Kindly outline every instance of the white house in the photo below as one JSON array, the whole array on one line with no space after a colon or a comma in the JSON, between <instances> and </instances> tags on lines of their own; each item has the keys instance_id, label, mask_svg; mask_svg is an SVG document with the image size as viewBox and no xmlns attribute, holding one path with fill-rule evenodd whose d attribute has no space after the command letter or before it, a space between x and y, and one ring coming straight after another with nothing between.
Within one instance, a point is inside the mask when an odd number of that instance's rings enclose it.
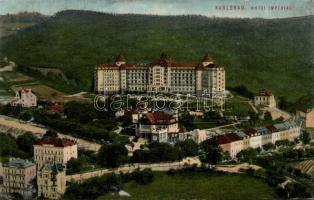
<instances>
[{"instance_id":1,"label":"white house","mask_svg":"<svg viewBox=\"0 0 314 200\"><path fill-rule=\"evenodd\" d=\"M162 111L154 111L156 112L147 113L143 114L141 118L139 120L139 133L141 137L151 139L149 140L157 141L161 142L162 141L168 140L168 142L174 142L179 139L178 138L179 128L177 118L172 114Z\"/></svg>"},{"instance_id":2,"label":"white house","mask_svg":"<svg viewBox=\"0 0 314 200\"><path fill-rule=\"evenodd\" d=\"M15 97L11 103L13 105L21 105L23 107L36 107L37 105L37 97L31 89L23 89L16 91Z\"/></svg>"}]
</instances>

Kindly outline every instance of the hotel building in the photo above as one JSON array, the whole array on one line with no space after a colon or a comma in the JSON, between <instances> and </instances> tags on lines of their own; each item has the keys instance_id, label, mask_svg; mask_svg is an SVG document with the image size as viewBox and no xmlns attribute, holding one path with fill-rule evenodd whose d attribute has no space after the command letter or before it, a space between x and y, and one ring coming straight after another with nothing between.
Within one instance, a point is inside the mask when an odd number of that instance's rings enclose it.
<instances>
[{"instance_id":1,"label":"hotel building","mask_svg":"<svg viewBox=\"0 0 314 200\"><path fill-rule=\"evenodd\" d=\"M33 194L35 190L33 182L35 180L36 176L36 165L30 161L24 160L17 158L10 158L9 162L3 164L3 192L6 193L18 193L26 199L31 199Z\"/></svg>"},{"instance_id":2,"label":"hotel building","mask_svg":"<svg viewBox=\"0 0 314 200\"><path fill-rule=\"evenodd\" d=\"M112 94L125 93L148 93L152 92L165 93L170 93L193 94L200 95L204 93L210 94L223 95L225 88L225 69L214 63L212 58L208 54L204 56L201 62L196 64L180 64L175 62L165 54L162 54L160 58L155 61L148 64L128 64L122 55L118 55L113 64L101 64L96 67L94 76L95 80L95 87L94 89L96 93Z\"/></svg>"}]
</instances>

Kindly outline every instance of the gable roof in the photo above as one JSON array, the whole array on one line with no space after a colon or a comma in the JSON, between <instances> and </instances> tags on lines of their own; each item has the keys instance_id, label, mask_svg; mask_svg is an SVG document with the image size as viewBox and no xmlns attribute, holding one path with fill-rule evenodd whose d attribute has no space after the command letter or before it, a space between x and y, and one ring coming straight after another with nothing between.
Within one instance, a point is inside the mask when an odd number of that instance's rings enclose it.
<instances>
[{"instance_id":1,"label":"gable roof","mask_svg":"<svg viewBox=\"0 0 314 200\"><path fill-rule=\"evenodd\" d=\"M175 118L170 114L166 112L162 111L156 111L152 113L145 113L145 117L148 119L148 123L152 125L156 125L171 124L173 122L175 122Z\"/></svg>"},{"instance_id":2,"label":"gable roof","mask_svg":"<svg viewBox=\"0 0 314 200\"><path fill-rule=\"evenodd\" d=\"M48 138L44 138L37 142L37 145L53 145L55 147L63 147L72 146L78 144L73 140L71 140L66 138L50 137L46 137Z\"/></svg>"},{"instance_id":3,"label":"gable roof","mask_svg":"<svg viewBox=\"0 0 314 200\"><path fill-rule=\"evenodd\" d=\"M213 139L216 140L216 141L219 145L231 143L233 142L242 140L242 139L238 134L234 133L226 133L228 134L214 136Z\"/></svg>"},{"instance_id":4,"label":"gable roof","mask_svg":"<svg viewBox=\"0 0 314 200\"><path fill-rule=\"evenodd\" d=\"M260 90L256 95L257 96L272 96L273 94L272 95L271 91L264 89Z\"/></svg>"},{"instance_id":5,"label":"gable roof","mask_svg":"<svg viewBox=\"0 0 314 200\"><path fill-rule=\"evenodd\" d=\"M248 128L244 130L245 134L251 137L252 136L254 136L257 132L257 130L253 128Z\"/></svg>"}]
</instances>

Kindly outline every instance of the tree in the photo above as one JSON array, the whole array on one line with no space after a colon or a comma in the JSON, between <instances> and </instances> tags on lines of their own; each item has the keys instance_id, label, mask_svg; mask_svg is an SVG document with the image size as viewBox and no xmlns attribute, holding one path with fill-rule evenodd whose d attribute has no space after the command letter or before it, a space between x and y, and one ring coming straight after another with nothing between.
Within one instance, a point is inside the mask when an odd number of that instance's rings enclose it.
<instances>
[{"instance_id":1,"label":"tree","mask_svg":"<svg viewBox=\"0 0 314 200\"><path fill-rule=\"evenodd\" d=\"M138 171L140 170L133 172L134 180L139 184L143 185L153 182L154 178L154 175L151 169L145 169L141 171Z\"/></svg>"},{"instance_id":2,"label":"tree","mask_svg":"<svg viewBox=\"0 0 314 200\"><path fill-rule=\"evenodd\" d=\"M195 141L191 139L186 139L188 140L181 141L175 144L175 146L177 149L181 158L192 156L194 156L198 155L199 146L198 145Z\"/></svg>"},{"instance_id":3,"label":"tree","mask_svg":"<svg viewBox=\"0 0 314 200\"><path fill-rule=\"evenodd\" d=\"M299 183L291 182L289 183L287 183L284 188L280 195L281 196L288 199L293 198L306 198L310 197L310 194L307 192L306 187Z\"/></svg>"},{"instance_id":4,"label":"tree","mask_svg":"<svg viewBox=\"0 0 314 200\"><path fill-rule=\"evenodd\" d=\"M132 156L130 160L133 163L139 163L148 162L152 161L150 159L149 152L150 154L149 150L145 150L139 149L134 151Z\"/></svg>"},{"instance_id":5,"label":"tree","mask_svg":"<svg viewBox=\"0 0 314 200\"><path fill-rule=\"evenodd\" d=\"M72 174L80 172L82 168L82 164L83 165L81 160L76 158L71 158L67 163L67 174Z\"/></svg>"},{"instance_id":6,"label":"tree","mask_svg":"<svg viewBox=\"0 0 314 200\"><path fill-rule=\"evenodd\" d=\"M128 151L125 146L124 146L120 144L113 144L109 145L103 145L99 151L98 156L99 163L104 166L111 167L117 167L127 162L128 158Z\"/></svg>"},{"instance_id":7,"label":"tree","mask_svg":"<svg viewBox=\"0 0 314 200\"><path fill-rule=\"evenodd\" d=\"M264 120L271 121L272 121L272 116L270 112L268 111L264 113Z\"/></svg>"},{"instance_id":8,"label":"tree","mask_svg":"<svg viewBox=\"0 0 314 200\"><path fill-rule=\"evenodd\" d=\"M212 164L216 164L220 161L222 160L222 155L223 157L222 150L216 141L212 139L208 139L208 140L203 141L200 146L201 149L204 153L202 160L205 162Z\"/></svg>"},{"instance_id":9,"label":"tree","mask_svg":"<svg viewBox=\"0 0 314 200\"><path fill-rule=\"evenodd\" d=\"M265 174L266 176L265 178L269 185L274 186L276 186L281 183L285 181L285 179L284 175L274 170L267 169Z\"/></svg>"},{"instance_id":10,"label":"tree","mask_svg":"<svg viewBox=\"0 0 314 200\"><path fill-rule=\"evenodd\" d=\"M148 146L150 151L149 158L151 161L152 162L157 162L170 161L174 161L179 159L179 155L177 149L174 148L174 147L167 143L159 143L155 142L157 143L152 143Z\"/></svg>"},{"instance_id":11,"label":"tree","mask_svg":"<svg viewBox=\"0 0 314 200\"><path fill-rule=\"evenodd\" d=\"M28 132L29 133L26 133L22 135L17 138L17 144L19 148L20 149L26 153L30 155L33 155L33 146L38 140L34 135Z\"/></svg>"},{"instance_id":12,"label":"tree","mask_svg":"<svg viewBox=\"0 0 314 200\"><path fill-rule=\"evenodd\" d=\"M53 138L58 137L58 133L54 130L51 129L47 130L43 137L52 137Z\"/></svg>"},{"instance_id":13,"label":"tree","mask_svg":"<svg viewBox=\"0 0 314 200\"><path fill-rule=\"evenodd\" d=\"M239 160L246 161L250 162L251 164L253 161L256 157L258 153L259 152L255 149L251 148L247 148L247 149L240 151L236 156Z\"/></svg>"},{"instance_id":14,"label":"tree","mask_svg":"<svg viewBox=\"0 0 314 200\"><path fill-rule=\"evenodd\" d=\"M276 148L277 147L273 144L271 143L269 143L262 146L262 148L266 151L271 150Z\"/></svg>"},{"instance_id":15,"label":"tree","mask_svg":"<svg viewBox=\"0 0 314 200\"><path fill-rule=\"evenodd\" d=\"M196 127L193 123L194 119L193 116L191 116L188 112L185 112L181 115L180 120L181 122L188 130L192 130L196 128Z\"/></svg>"},{"instance_id":16,"label":"tree","mask_svg":"<svg viewBox=\"0 0 314 200\"><path fill-rule=\"evenodd\" d=\"M159 143L155 142L148 145L148 151L147 149L143 150L145 149L136 150L133 154L132 159L131 157L131 162L135 163L138 162L155 162L172 161L179 160L180 158L178 149L167 143Z\"/></svg>"},{"instance_id":17,"label":"tree","mask_svg":"<svg viewBox=\"0 0 314 200\"><path fill-rule=\"evenodd\" d=\"M17 157L21 156L21 152L20 152L17 144L16 143L15 139L10 135L6 135L2 133L0 133L0 155L3 156L13 156Z\"/></svg>"},{"instance_id":18,"label":"tree","mask_svg":"<svg viewBox=\"0 0 314 200\"><path fill-rule=\"evenodd\" d=\"M276 146L289 146L290 145L290 141L287 139L283 140L277 140L275 143Z\"/></svg>"},{"instance_id":19,"label":"tree","mask_svg":"<svg viewBox=\"0 0 314 200\"><path fill-rule=\"evenodd\" d=\"M278 107L283 110L288 110L291 104L292 103L289 103L285 97L280 96L279 98Z\"/></svg>"},{"instance_id":20,"label":"tree","mask_svg":"<svg viewBox=\"0 0 314 200\"><path fill-rule=\"evenodd\" d=\"M305 144L309 144L311 140L310 135L307 131L302 131L301 135L300 133L300 138L301 142L305 145Z\"/></svg>"},{"instance_id":21,"label":"tree","mask_svg":"<svg viewBox=\"0 0 314 200\"><path fill-rule=\"evenodd\" d=\"M231 90L233 90L240 95L251 99L254 98L254 93L253 93L247 89L248 88L244 85L240 85L235 87Z\"/></svg>"}]
</instances>

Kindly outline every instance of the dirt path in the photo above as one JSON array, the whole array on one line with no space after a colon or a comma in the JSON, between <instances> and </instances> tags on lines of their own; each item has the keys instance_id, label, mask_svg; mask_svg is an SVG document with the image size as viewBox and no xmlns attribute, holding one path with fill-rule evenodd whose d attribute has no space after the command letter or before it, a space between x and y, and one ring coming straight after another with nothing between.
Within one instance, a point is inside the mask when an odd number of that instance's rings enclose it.
<instances>
[{"instance_id":1,"label":"dirt path","mask_svg":"<svg viewBox=\"0 0 314 200\"><path fill-rule=\"evenodd\" d=\"M261 168L260 166L250 164L246 163L241 163L243 164L233 165L219 165L215 166L215 169L218 171L220 171L232 173L242 173L241 169L242 170L243 170L251 168L255 170L257 170Z\"/></svg>"}]
</instances>

